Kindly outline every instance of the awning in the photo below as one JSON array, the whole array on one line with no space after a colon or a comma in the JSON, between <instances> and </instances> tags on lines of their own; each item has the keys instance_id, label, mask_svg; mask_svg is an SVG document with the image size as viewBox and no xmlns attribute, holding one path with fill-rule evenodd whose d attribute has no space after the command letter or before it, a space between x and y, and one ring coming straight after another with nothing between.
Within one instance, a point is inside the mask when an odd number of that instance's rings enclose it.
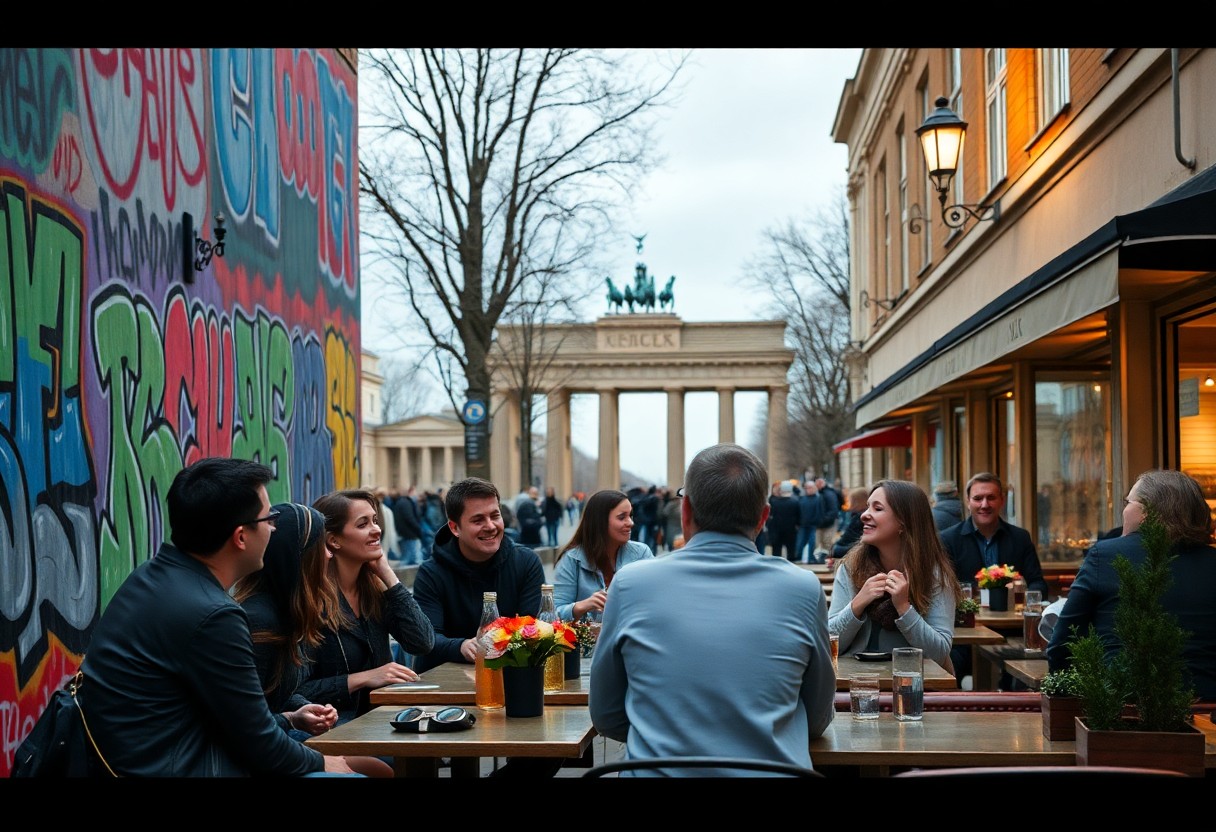
<instances>
[{"instance_id":1,"label":"awning","mask_svg":"<svg viewBox=\"0 0 1216 832\"><path fill-rule=\"evenodd\" d=\"M965 374L1119 300L1118 274L1120 267L1216 270L1216 166L1212 166L1144 209L1116 217L999 296L943 336L926 350L858 399L852 407L859 425L868 424Z\"/></svg>"},{"instance_id":2,"label":"awning","mask_svg":"<svg viewBox=\"0 0 1216 832\"><path fill-rule=\"evenodd\" d=\"M834 445L832 450L836 453L851 448L900 447L910 447L912 443L912 432L910 422L879 428L864 432Z\"/></svg>"}]
</instances>

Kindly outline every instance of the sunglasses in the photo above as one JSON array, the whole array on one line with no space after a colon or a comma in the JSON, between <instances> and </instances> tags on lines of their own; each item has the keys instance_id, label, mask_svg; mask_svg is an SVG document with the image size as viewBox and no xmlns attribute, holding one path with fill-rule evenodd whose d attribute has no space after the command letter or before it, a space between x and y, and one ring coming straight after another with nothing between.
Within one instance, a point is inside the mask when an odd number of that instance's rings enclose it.
<instances>
[{"instance_id":1,"label":"sunglasses","mask_svg":"<svg viewBox=\"0 0 1216 832\"><path fill-rule=\"evenodd\" d=\"M240 525L255 525L264 522L268 522L273 525L281 513L279 510L271 510L267 515L257 518Z\"/></svg>"},{"instance_id":2,"label":"sunglasses","mask_svg":"<svg viewBox=\"0 0 1216 832\"><path fill-rule=\"evenodd\" d=\"M448 707L435 712L428 712L420 707L411 707L398 712L390 722L394 730L413 733L450 732L471 728L475 724L476 716L462 707Z\"/></svg>"}]
</instances>

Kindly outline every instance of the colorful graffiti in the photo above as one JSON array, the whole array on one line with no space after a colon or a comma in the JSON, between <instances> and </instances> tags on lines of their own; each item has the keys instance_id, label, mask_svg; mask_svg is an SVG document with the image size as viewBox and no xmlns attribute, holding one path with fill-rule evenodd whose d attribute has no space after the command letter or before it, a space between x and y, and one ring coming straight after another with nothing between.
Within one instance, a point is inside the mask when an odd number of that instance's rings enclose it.
<instances>
[{"instance_id":1,"label":"colorful graffiti","mask_svg":"<svg viewBox=\"0 0 1216 832\"><path fill-rule=\"evenodd\" d=\"M189 49L6 49L0 49L0 575L0 778L10 771L13 753L53 693L82 662L92 628L118 586L168 535L165 493L180 468L208 455L258 459L275 469L271 499L310 502L323 492L359 483L359 356L356 78L339 50ZM193 213L200 236L207 236L215 212L226 216L226 254L201 273L182 274L183 213Z\"/></svg>"}]
</instances>

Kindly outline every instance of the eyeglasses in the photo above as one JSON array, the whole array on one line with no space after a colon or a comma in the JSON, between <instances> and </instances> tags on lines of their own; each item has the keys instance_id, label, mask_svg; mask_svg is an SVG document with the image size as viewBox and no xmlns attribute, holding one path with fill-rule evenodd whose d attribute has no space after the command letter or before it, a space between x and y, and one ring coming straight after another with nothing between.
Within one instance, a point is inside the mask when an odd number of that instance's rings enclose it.
<instances>
[{"instance_id":1,"label":"eyeglasses","mask_svg":"<svg viewBox=\"0 0 1216 832\"><path fill-rule=\"evenodd\" d=\"M475 715L460 707L448 707L435 712L426 712L422 707L411 707L398 712L390 722L394 730L414 733L441 732L448 732L466 729L472 727L476 720Z\"/></svg>"},{"instance_id":2,"label":"eyeglasses","mask_svg":"<svg viewBox=\"0 0 1216 832\"><path fill-rule=\"evenodd\" d=\"M241 525L256 525L263 522L267 522L274 526L277 519L281 513L279 510L271 510L266 516L256 518Z\"/></svg>"},{"instance_id":3,"label":"eyeglasses","mask_svg":"<svg viewBox=\"0 0 1216 832\"><path fill-rule=\"evenodd\" d=\"M681 486L676 490L675 495L676 497L683 498L685 495L685 487Z\"/></svg>"}]
</instances>

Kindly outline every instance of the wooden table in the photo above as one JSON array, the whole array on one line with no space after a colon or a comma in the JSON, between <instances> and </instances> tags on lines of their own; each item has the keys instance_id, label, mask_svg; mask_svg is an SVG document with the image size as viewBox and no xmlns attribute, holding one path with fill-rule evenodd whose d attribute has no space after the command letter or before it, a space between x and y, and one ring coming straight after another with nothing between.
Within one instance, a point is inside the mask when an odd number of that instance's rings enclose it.
<instances>
[{"instance_id":1,"label":"wooden table","mask_svg":"<svg viewBox=\"0 0 1216 832\"><path fill-rule=\"evenodd\" d=\"M474 665L457 662L446 662L420 674L420 684L439 684L438 688L429 689L408 685L392 685L369 691L369 701L374 705L388 705L405 706L425 703L451 705L471 705L475 703ZM546 705L576 705L587 706L589 697L589 675L591 658L581 659L581 673L578 679L566 680L562 691L546 692L544 697Z\"/></svg>"},{"instance_id":2,"label":"wooden table","mask_svg":"<svg viewBox=\"0 0 1216 832\"><path fill-rule=\"evenodd\" d=\"M454 776L477 776L481 757L560 757L579 758L586 752L596 734L587 708L576 706L546 706L542 716L533 718L508 718L503 709L487 710L469 706L477 722L470 730L447 733L414 734L394 731L389 723L399 706L380 706L351 721L306 741L307 745L325 754L389 756L393 758L396 776L436 776L440 758L452 757ZM428 710L438 710L448 703L432 702L422 705Z\"/></svg>"},{"instance_id":3,"label":"wooden table","mask_svg":"<svg viewBox=\"0 0 1216 832\"><path fill-rule=\"evenodd\" d=\"M958 646L969 646L971 651L971 662L973 687L975 678L975 669L980 658L978 649L980 645L1001 644L1006 641L1006 636L986 626L980 625L977 617L976 627L964 627L956 626L954 630L953 645ZM974 687L979 690L984 688Z\"/></svg>"},{"instance_id":4,"label":"wooden table","mask_svg":"<svg viewBox=\"0 0 1216 832\"><path fill-rule=\"evenodd\" d=\"M1024 683L1033 690L1038 690L1043 678L1048 670L1048 663L1046 659L1009 659L1004 662L1005 669L1014 678Z\"/></svg>"},{"instance_id":5,"label":"wooden table","mask_svg":"<svg viewBox=\"0 0 1216 832\"><path fill-rule=\"evenodd\" d=\"M863 662L852 656L840 656L838 660L837 679L837 691L845 691L849 690L849 680L853 674L861 672L877 672L879 676L880 689L892 690L892 661L872 662ZM954 675L948 672L939 664L929 659L924 659L924 690L953 690L958 688Z\"/></svg>"},{"instance_id":6,"label":"wooden table","mask_svg":"<svg viewBox=\"0 0 1216 832\"><path fill-rule=\"evenodd\" d=\"M847 713L839 712L825 733L809 743L813 766L857 766L863 775L886 776L892 767L945 767L1075 765L1075 742L1050 741L1042 736L1042 714L1023 712L956 712L936 711L925 713L921 721L901 722L885 712L876 720L855 720ZM1208 715L1197 715L1193 724L1206 735L1206 768L1216 768L1216 729Z\"/></svg>"},{"instance_id":7,"label":"wooden table","mask_svg":"<svg viewBox=\"0 0 1216 832\"><path fill-rule=\"evenodd\" d=\"M796 565L805 570L810 571L819 577L821 583L830 585L834 583L835 567L829 568L826 564L808 563L799 563Z\"/></svg>"},{"instance_id":8,"label":"wooden table","mask_svg":"<svg viewBox=\"0 0 1216 832\"><path fill-rule=\"evenodd\" d=\"M1022 628L1022 614L1011 609L1007 611L993 612L987 607L982 607L976 615L976 624L993 629L1015 629L1020 632Z\"/></svg>"},{"instance_id":9,"label":"wooden table","mask_svg":"<svg viewBox=\"0 0 1216 832\"><path fill-rule=\"evenodd\" d=\"M1045 651L1026 649L1023 637L1019 634L1007 636L1005 645L980 645L973 649L973 677L975 690L996 690L1003 671L1008 670L1011 661L1040 660L1045 661Z\"/></svg>"}]
</instances>

